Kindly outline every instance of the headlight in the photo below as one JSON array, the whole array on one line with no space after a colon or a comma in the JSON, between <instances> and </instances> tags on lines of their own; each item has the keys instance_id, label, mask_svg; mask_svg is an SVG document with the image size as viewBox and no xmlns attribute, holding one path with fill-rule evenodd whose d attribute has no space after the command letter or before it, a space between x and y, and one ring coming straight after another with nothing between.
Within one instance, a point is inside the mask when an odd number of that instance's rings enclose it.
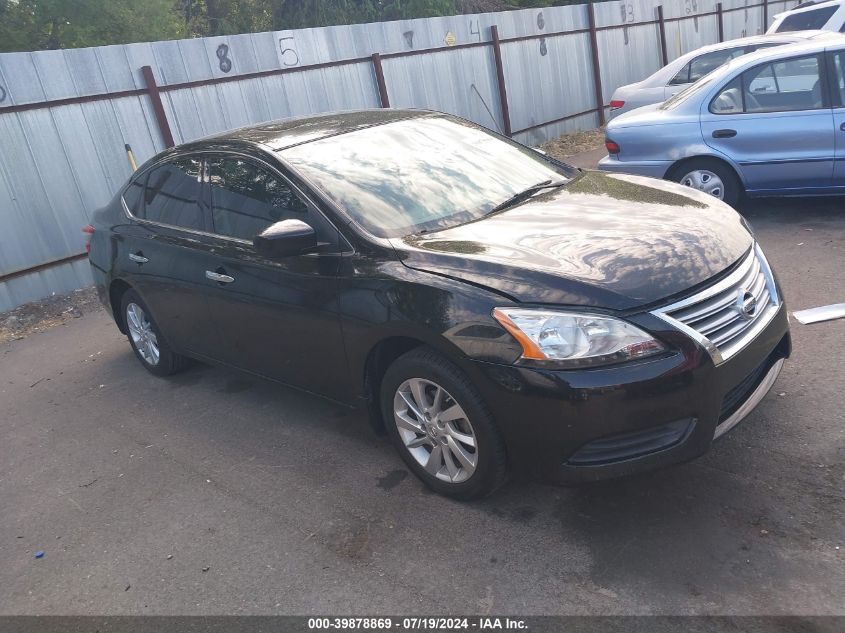
<instances>
[{"instance_id":1,"label":"headlight","mask_svg":"<svg viewBox=\"0 0 845 633\"><path fill-rule=\"evenodd\" d=\"M522 359L564 366L579 367L600 365L646 357L664 351L665 347L652 336L629 323L609 316L571 312L510 308L496 308L493 312L494 318L517 339L523 348Z\"/></svg>"}]
</instances>

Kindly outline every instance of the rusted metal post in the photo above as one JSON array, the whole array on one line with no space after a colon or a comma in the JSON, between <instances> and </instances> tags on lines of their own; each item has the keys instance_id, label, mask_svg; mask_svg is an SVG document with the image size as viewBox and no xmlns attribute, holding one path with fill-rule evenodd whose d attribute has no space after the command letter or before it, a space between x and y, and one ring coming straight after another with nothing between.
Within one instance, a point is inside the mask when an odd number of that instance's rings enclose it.
<instances>
[{"instance_id":1,"label":"rusted metal post","mask_svg":"<svg viewBox=\"0 0 845 633\"><path fill-rule=\"evenodd\" d=\"M512 137L512 132L508 101L503 68L502 59L501 47L497 25L491 25L491 37L495 62L502 115L505 136Z\"/></svg>"},{"instance_id":2,"label":"rusted metal post","mask_svg":"<svg viewBox=\"0 0 845 633\"><path fill-rule=\"evenodd\" d=\"M154 112L164 143L167 148L173 147L175 144L167 117L164 109L159 90L154 75L152 68L149 66L143 66L142 71L146 84L148 94L152 103Z\"/></svg>"},{"instance_id":3,"label":"rusted metal post","mask_svg":"<svg viewBox=\"0 0 845 633\"><path fill-rule=\"evenodd\" d=\"M600 126L604 126L606 121L601 74L600 62L597 38L597 33L594 6L591 2L588 6L588 19L592 61L592 66L596 104Z\"/></svg>"},{"instance_id":4,"label":"rusted metal post","mask_svg":"<svg viewBox=\"0 0 845 633\"><path fill-rule=\"evenodd\" d=\"M390 108L389 96L387 90L380 53L374 53L372 56L372 62L374 70L379 93L380 102L382 108Z\"/></svg>"},{"instance_id":5,"label":"rusted metal post","mask_svg":"<svg viewBox=\"0 0 845 633\"><path fill-rule=\"evenodd\" d=\"M718 37L718 42L724 42L724 25L723 6L721 2L717 3Z\"/></svg>"},{"instance_id":6,"label":"rusted metal post","mask_svg":"<svg viewBox=\"0 0 845 633\"><path fill-rule=\"evenodd\" d=\"M669 63L666 37L664 13L662 5L658 5L657 9L658 17L658 22L660 39L662 64L664 66Z\"/></svg>"}]
</instances>

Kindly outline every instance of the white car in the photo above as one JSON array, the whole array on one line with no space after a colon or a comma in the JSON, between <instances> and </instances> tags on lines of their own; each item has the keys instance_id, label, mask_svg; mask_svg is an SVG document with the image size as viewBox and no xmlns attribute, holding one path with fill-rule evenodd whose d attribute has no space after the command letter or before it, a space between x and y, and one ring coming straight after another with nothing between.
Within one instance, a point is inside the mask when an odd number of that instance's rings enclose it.
<instances>
[{"instance_id":1,"label":"white car","mask_svg":"<svg viewBox=\"0 0 845 633\"><path fill-rule=\"evenodd\" d=\"M808 0L800 4L794 9L775 15L773 22L766 34L791 32L812 29L840 32L845 32L845 0Z\"/></svg>"},{"instance_id":2,"label":"white car","mask_svg":"<svg viewBox=\"0 0 845 633\"><path fill-rule=\"evenodd\" d=\"M761 35L732 40L699 48L676 59L644 80L617 88L610 101L610 119L623 113L640 107L664 101L730 60L763 48L783 45L802 41L831 36L830 32L819 30L770 35Z\"/></svg>"}]
</instances>

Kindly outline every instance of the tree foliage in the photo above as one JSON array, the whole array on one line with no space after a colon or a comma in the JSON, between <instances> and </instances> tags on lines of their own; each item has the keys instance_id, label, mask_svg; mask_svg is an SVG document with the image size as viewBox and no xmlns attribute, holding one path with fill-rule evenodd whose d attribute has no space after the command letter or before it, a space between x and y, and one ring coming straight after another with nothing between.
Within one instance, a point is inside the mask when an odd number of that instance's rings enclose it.
<instances>
[{"instance_id":1,"label":"tree foliage","mask_svg":"<svg viewBox=\"0 0 845 633\"><path fill-rule=\"evenodd\" d=\"M449 15L482 11L539 7L572 3L583 0L0 0L0 52L66 48L252 32Z\"/></svg>"}]
</instances>

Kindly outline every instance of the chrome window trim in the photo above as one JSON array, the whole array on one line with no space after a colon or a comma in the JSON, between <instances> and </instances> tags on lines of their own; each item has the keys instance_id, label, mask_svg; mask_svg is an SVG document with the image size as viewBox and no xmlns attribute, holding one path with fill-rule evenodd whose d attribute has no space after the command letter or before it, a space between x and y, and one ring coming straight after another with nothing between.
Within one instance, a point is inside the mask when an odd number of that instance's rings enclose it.
<instances>
[{"instance_id":1,"label":"chrome window trim","mask_svg":"<svg viewBox=\"0 0 845 633\"><path fill-rule=\"evenodd\" d=\"M720 365L740 351L757 336L771 321L779 310L781 302L771 268L758 243L755 242L739 266L725 278L695 294L677 302L653 310L651 314L668 323L688 336L704 347L716 366ZM721 350L708 338L690 326L672 317L669 313L700 303L737 285L746 275L754 263L755 258L759 260L761 269L770 297L770 302L761 314L748 329L742 332L736 345L728 346L728 350Z\"/></svg>"},{"instance_id":2,"label":"chrome window trim","mask_svg":"<svg viewBox=\"0 0 845 633\"><path fill-rule=\"evenodd\" d=\"M303 256L318 257L349 256L355 253L355 249L333 222L323 213L308 194L282 174L278 169L263 159L255 156L234 150L220 149L202 149L191 151L177 152L164 157L145 168L143 172L133 175L128 185L124 187L120 197L124 213L128 219L141 224L160 227L184 232L204 237L209 237L241 245L254 246L252 241L210 232L143 219L133 215L125 200L124 195L129 186L133 182L164 163L180 158L193 156L222 155L232 155L254 161L269 169L291 187L294 192L305 201L309 208L322 217L336 232L343 244L338 244L339 249L338 253L312 253ZM207 160L203 158L201 171L197 181L208 184Z\"/></svg>"}]
</instances>

